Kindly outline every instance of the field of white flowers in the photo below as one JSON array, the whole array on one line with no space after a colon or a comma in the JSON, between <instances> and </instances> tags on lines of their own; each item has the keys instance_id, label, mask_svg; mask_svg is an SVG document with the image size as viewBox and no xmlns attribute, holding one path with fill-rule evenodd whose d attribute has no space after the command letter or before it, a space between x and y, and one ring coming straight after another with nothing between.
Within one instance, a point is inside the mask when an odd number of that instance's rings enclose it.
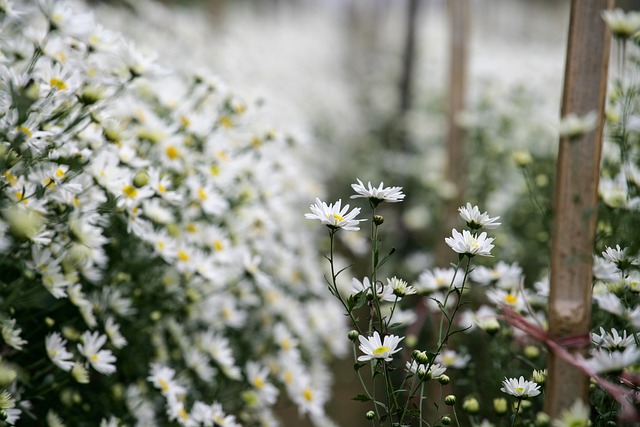
<instances>
[{"instance_id":1,"label":"field of white flowers","mask_svg":"<svg viewBox=\"0 0 640 427\"><path fill-rule=\"evenodd\" d=\"M0 424L27 426L383 426L603 426L638 422L640 359L640 86L639 77L640 13L618 11L605 17L615 34L608 95L597 232L593 253L593 319L588 352L566 357L592 379L588 402L577 402L553 421L544 411L547 353L564 344L549 340L546 331L555 166L558 136L576 137L593 129L593 117L559 118L569 7L568 1L545 4L483 0L474 5L466 111L457 118L465 132L468 152L463 205L443 215L457 220L455 229L443 229L442 209L456 191L444 177L448 31L445 1L423 2L418 26L413 104L406 112L397 111L405 3L342 1L217 2L169 6L146 0L88 3L72 0L0 1Z\"/></svg>"}]
</instances>

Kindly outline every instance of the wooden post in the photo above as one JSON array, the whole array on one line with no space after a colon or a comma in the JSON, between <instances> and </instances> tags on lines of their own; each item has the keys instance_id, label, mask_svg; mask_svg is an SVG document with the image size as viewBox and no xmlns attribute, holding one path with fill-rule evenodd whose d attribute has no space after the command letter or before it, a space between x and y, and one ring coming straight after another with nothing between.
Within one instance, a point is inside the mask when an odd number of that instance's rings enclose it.
<instances>
[{"instance_id":1,"label":"wooden post","mask_svg":"<svg viewBox=\"0 0 640 427\"><path fill-rule=\"evenodd\" d=\"M599 177L607 79L611 36L601 15L602 11L612 7L613 0L572 0L562 108L563 118L571 112L581 116L595 110L599 117L596 129L574 139L561 138L557 164L554 204L554 226L551 250L549 317L549 334L551 338L557 338L589 334L591 315L592 260L595 236ZM562 410L571 406L578 397L587 404L589 379L568 363L549 353L545 412L553 418L558 417ZM584 352L586 348L574 350Z\"/></svg>"},{"instance_id":2,"label":"wooden post","mask_svg":"<svg viewBox=\"0 0 640 427\"><path fill-rule=\"evenodd\" d=\"M456 120L458 115L464 109L467 83L468 45L470 30L470 13L468 0L448 0L448 12L450 25L449 32L450 36L449 47L449 85L447 118L446 157L445 179L454 186L455 192L443 207L441 227L443 234L438 240L439 244L436 249L436 261L438 265L446 265L455 260L454 254L446 245L442 244L444 237L450 236L451 230L460 222L456 210L462 205L467 174L464 138L464 131L458 124Z\"/></svg>"},{"instance_id":3,"label":"wooden post","mask_svg":"<svg viewBox=\"0 0 640 427\"><path fill-rule=\"evenodd\" d=\"M421 0L409 0L407 5L406 24L406 29L403 52L402 65L402 70L400 82L400 88L399 115L401 116L411 109L412 105L413 79L414 71L416 37L418 13L419 5Z\"/></svg>"}]
</instances>

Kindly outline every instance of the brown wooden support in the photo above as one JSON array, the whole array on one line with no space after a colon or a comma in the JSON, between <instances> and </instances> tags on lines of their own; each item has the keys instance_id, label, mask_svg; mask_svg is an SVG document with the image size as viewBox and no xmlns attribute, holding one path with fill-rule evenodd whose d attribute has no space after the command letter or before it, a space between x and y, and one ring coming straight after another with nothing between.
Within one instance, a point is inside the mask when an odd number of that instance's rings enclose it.
<instances>
[{"instance_id":1,"label":"brown wooden support","mask_svg":"<svg viewBox=\"0 0 640 427\"><path fill-rule=\"evenodd\" d=\"M572 113L582 116L595 110L599 117L596 129L576 138L561 138L557 164L554 203L554 229L552 234L549 313L549 334L551 338L585 335L589 333L591 320L592 278L592 260L595 236L599 178L607 80L611 35L601 15L601 11L613 7L613 0L572 0L562 108L561 112L562 118ZM545 412L553 418L558 417L562 410L571 406L577 398L587 403L589 380L586 376L557 356L550 354L548 364L548 381L546 387ZM585 348L576 351L586 352Z\"/></svg>"}]
</instances>

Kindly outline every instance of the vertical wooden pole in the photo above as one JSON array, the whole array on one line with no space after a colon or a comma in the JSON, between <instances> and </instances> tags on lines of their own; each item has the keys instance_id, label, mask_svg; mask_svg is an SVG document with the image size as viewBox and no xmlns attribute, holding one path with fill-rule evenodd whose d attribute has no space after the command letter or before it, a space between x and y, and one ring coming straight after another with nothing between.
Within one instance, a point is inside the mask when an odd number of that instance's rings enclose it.
<instances>
[{"instance_id":1,"label":"vertical wooden pole","mask_svg":"<svg viewBox=\"0 0 640 427\"><path fill-rule=\"evenodd\" d=\"M468 43L470 31L470 13L468 0L448 0L448 12L450 25L449 68L449 87L447 116L446 157L445 179L454 186L455 192L443 207L441 228L445 236L437 240L441 242L450 235L452 229L460 222L456 213L458 208L462 205L466 183L466 159L463 129L458 125L456 118L465 106L468 60ZM436 250L436 262L440 265L445 265L454 260L453 254L447 246L440 244Z\"/></svg>"},{"instance_id":2,"label":"vertical wooden pole","mask_svg":"<svg viewBox=\"0 0 640 427\"><path fill-rule=\"evenodd\" d=\"M592 259L595 236L599 178L606 90L611 36L601 16L602 11L612 7L613 0L572 0L562 108L561 112L563 117L570 113L582 115L595 110L599 117L597 128L576 139L561 138L558 155L554 201L554 226L551 251L550 293L549 308L549 335L554 338L587 334L590 328L591 312ZM553 418L557 417L563 409L572 405L577 398L586 403L589 379L572 366L550 353L548 364L548 381L546 387L545 412ZM587 349L576 349L583 352Z\"/></svg>"},{"instance_id":3,"label":"vertical wooden pole","mask_svg":"<svg viewBox=\"0 0 640 427\"><path fill-rule=\"evenodd\" d=\"M417 23L419 6L421 0L409 0L407 5L406 24L406 30L404 42L402 72L400 82L400 90L399 113L401 116L412 108L412 100L414 67L415 59Z\"/></svg>"}]
</instances>

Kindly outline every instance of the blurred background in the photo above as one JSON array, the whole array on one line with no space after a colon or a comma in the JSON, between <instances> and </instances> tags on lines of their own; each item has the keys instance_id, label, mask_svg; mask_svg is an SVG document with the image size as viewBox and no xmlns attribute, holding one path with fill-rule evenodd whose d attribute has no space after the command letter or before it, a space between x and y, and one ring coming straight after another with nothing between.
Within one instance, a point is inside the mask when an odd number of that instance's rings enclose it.
<instances>
[{"instance_id":1,"label":"blurred background","mask_svg":"<svg viewBox=\"0 0 640 427\"><path fill-rule=\"evenodd\" d=\"M450 232L457 208L464 199L502 217L505 227L499 230L496 259L520 262L529 285L546 272L549 256L550 193L552 188L570 3L566 0L165 0L91 1L99 21L135 40L138 47L160 53L159 62L171 59L171 67L190 69L208 68L252 103L259 104L274 127L301 141L307 172L317 180L319 196L328 201L349 198L354 180L405 187L406 202L383 212L392 234L385 237L398 251L386 269L412 283L424 269L448 265L447 253L441 253L444 234ZM350 360L336 363L334 395L327 412L341 426L365 425L365 405L350 400L359 390ZM364 257L366 243L351 236L340 248L345 258ZM294 406L281 408L290 417L284 425L309 425L297 418ZM522 173L522 154L535 156L537 163ZM459 144L459 153L450 154L449 144ZM629 7L632 2L618 2L619 7ZM309 206L299 206L301 216Z\"/></svg>"}]
</instances>

